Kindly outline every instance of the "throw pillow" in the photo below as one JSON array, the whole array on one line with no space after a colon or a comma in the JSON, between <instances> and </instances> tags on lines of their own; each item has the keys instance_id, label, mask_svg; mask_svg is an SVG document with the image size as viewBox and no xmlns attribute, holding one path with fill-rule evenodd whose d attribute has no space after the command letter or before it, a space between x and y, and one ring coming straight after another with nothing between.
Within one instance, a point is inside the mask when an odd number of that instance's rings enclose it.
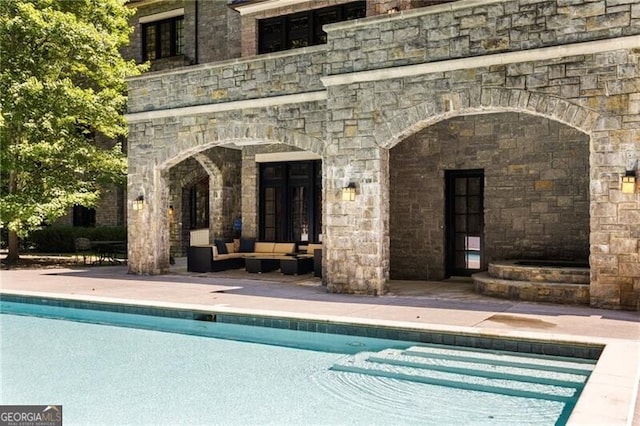
<instances>
[{"instance_id":1,"label":"throw pillow","mask_svg":"<svg viewBox=\"0 0 640 426\"><path fill-rule=\"evenodd\" d=\"M215 239L217 240L214 240L214 245L215 245L217 249L219 254L228 254L228 251L224 240L219 239Z\"/></svg>"},{"instance_id":2,"label":"throw pillow","mask_svg":"<svg viewBox=\"0 0 640 426\"><path fill-rule=\"evenodd\" d=\"M240 242L239 252L244 253L249 253L254 252L255 244L255 239L253 238L242 238L241 237Z\"/></svg>"}]
</instances>

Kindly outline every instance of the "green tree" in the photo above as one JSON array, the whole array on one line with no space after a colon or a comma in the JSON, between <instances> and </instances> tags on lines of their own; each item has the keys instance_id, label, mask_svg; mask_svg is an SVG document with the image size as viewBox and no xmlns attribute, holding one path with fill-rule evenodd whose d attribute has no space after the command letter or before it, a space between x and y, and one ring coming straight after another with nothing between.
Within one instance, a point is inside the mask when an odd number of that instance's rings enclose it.
<instances>
[{"instance_id":1,"label":"green tree","mask_svg":"<svg viewBox=\"0 0 640 426\"><path fill-rule=\"evenodd\" d=\"M131 61L124 61L119 50L128 43L131 29L127 20L134 11L125 6L125 0L0 0L0 178L0 226L9 229L9 253L6 260L9 264L19 259L19 238L64 215L75 204L93 208L99 199L101 187L110 184L123 184L126 180L126 161L119 143L107 150L96 143L97 139L116 140L126 135L127 128L123 116L126 100L126 77L137 74L142 70Z\"/></svg>"}]
</instances>

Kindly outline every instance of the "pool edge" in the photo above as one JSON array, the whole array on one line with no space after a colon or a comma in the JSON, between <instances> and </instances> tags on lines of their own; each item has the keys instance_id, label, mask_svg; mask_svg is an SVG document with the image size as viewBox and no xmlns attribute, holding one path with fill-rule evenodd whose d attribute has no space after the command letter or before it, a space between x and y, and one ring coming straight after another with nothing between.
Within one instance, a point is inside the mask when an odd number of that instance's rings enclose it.
<instances>
[{"instance_id":1,"label":"pool edge","mask_svg":"<svg viewBox=\"0 0 640 426\"><path fill-rule=\"evenodd\" d=\"M386 327L440 333L461 333L471 336L499 339L522 339L563 344L596 345L604 348L595 368L568 420L567 425L589 424L632 425L633 417L640 376L640 341L580 336L574 335L526 332L478 327L456 326L428 323L420 323L329 315L307 314L273 310L238 308L222 305L204 305L81 295L0 289L0 295L6 295L63 300L92 303L103 303L151 308L186 310L203 313L256 316L314 321L345 325Z\"/></svg>"}]
</instances>

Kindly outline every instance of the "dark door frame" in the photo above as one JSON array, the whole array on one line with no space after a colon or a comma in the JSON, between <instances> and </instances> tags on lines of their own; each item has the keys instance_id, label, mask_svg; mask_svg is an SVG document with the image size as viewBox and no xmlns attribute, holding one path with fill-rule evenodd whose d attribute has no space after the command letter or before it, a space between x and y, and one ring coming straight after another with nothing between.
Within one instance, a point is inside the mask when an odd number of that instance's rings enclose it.
<instances>
[{"instance_id":1,"label":"dark door frame","mask_svg":"<svg viewBox=\"0 0 640 426\"><path fill-rule=\"evenodd\" d=\"M279 194L282 209L279 219L280 226L276 231L276 241L298 241L293 237L291 206L291 197L290 190L295 187L304 187L308 194L306 202L309 216L308 231L308 242L313 243L319 242L317 237L321 230L321 204L321 182L317 182L321 177L321 169L322 165L320 160L306 160L295 162L277 162L259 163L259 174L260 178L258 183L259 189L259 230L258 235L260 239L265 239L265 192L267 188L274 188ZM296 163L309 165L309 174L305 177L295 177L290 174L290 167ZM281 168L281 174L278 178L269 179L265 174L265 167L276 167Z\"/></svg>"},{"instance_id":2,"label":"dark door frame","mask_svg":"<svg viewBox=\"0 0 640 426\"><path fill-rule=\"evenodd\" d=\"M485 269L484 242L484 169L470 169L466 170L445 170L445 277L458 276L467 276ZM456 254L463 252L466 259L468 249L465 247L459 247L460 243L459 237L462 236L467 241L464 235L464 230L457 229L456 217L465 216L464 221L468 227L468 216L470 215L468 191L465 191L465 195L456 194L455 181L461 178L467 179L465 183L468 189L468 178L479 178L479 193L472 196L480 196L479 205L474 206L477 211L475 215L478 222L480 240L479 249L479 268L467 268L456 265ZM460 198L464 198L465 207L465 212L457 212L456 207L456 197Z\"/></svg>"}]
</instances>

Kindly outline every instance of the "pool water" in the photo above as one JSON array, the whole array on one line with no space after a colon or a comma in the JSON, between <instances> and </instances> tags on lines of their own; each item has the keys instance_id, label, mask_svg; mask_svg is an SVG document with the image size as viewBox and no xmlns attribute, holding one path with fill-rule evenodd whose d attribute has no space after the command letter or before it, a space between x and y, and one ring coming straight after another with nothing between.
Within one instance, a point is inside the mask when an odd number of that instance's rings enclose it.
<instances>
[{"instance_id":1,"label":"pool water","mask_svg":"<svg viewBox=\"0 0 640 426\"><path fill-rule=\"evenodd\" d=\"M1 302L0 327L0 404L64 405L64 424L394 424L565 424L595 361L531 356L407 342L274 329L189 320ZM63 315L77 321L54 319ZM132 328L137 323L143 328Z\"/></svg>"}]
</instances>

